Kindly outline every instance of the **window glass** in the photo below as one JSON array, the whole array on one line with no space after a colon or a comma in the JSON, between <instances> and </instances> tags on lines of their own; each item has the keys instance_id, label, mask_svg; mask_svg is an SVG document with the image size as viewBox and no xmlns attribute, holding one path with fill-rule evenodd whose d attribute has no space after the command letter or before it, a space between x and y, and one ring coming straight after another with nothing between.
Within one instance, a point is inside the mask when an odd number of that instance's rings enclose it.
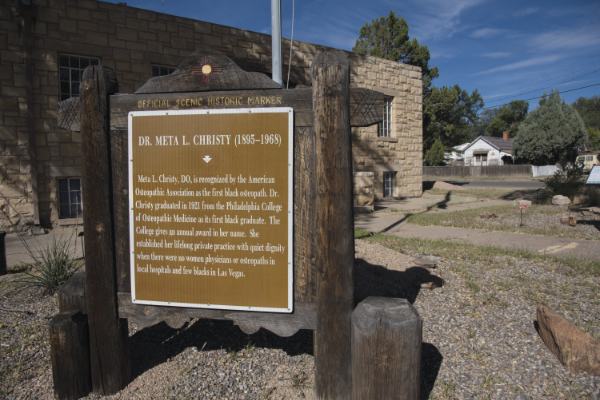
<instances>
[{"instance_id":1,"label":"window glass","mask_svg":"<svg viewBox=\"0 0 600 400\"><path fill-rule=\"evenodd\" d=\"M58 179L59 195L59 218L74 218L82 215L81 178L62 178Z\"/></svg>"},{"instance_id":2,"label":"window glass","mask_svg":"<svg viewBox=\"0 0 600 400\"><path fill-rule=\"evenodd\" d=\"M153 65L151 71L152 76L161 76L168 75L174 72L176 68L172 67L162 66Z\"/></svg>"},{"instance_id":3,"label":"window glass","mask_svg":"<svg viewBox=\"0 0 600 400\"><path fill-rule=\"evenodd\" d=\"M65 55L60 55L60 71L59 75L60 79L60 101L65 100L71 97L79 97L79 84L82 78L84 69L90 65L99 65L99 59L86 58L77 56Z\"/></svg>"},{"instance_id":4,"label":"window glass","mask_svg":"<svg viewBox=\"0 0 600 400\"><path fill-rule=\"evenodd\" d=\"M384 96L383 120L378 125L378 137L391 137L392 125L392 107L393 97Z\"/></svg>"}]
</instances>

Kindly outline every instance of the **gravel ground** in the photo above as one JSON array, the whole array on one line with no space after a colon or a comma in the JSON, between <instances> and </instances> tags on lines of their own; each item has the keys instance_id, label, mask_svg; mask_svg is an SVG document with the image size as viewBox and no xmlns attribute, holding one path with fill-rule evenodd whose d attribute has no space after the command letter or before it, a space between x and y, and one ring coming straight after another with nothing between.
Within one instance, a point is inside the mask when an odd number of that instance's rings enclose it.
<instances>
[{"instance_id":1,"label":"gravel ground","mask_svg":"<svg viewBox=\"0 0 600 400\"><path fill-rule=\"evenodd\" d=\"M595 336L600 337L598 278L564 274L560 264L542 264L503 255L485 263L475 260L449 259L414 253L407 249L398 252L370 240L356 240L356 302L370 295L406 297L424 318L423 345L422 398L427 399L600 399L600 377L572 373L563 368L541 341L534 326L537 304L544 304ZM195 320L177 331L162 323L140 331L130 322L130 339L133 375L131 384L112 399L162 399L166 398L239 399L311 399L314 388L312 345L312 331L301 331L289 338L281 338L263 329L250 337L227 321ZM46 318L57 313L56 298L35 290L13 290L4 276L0 284L0 308L28 310L33 314L0 310L0 397L10 399L52 399L52 382ZM420 289L420 282L432 278L430 274L444 278L445 286L432 290ZM415 266L414 256L437 260L438 268L431 270ZM100 398L92 394L89 399Z\"/></svg>"}]
</instances>

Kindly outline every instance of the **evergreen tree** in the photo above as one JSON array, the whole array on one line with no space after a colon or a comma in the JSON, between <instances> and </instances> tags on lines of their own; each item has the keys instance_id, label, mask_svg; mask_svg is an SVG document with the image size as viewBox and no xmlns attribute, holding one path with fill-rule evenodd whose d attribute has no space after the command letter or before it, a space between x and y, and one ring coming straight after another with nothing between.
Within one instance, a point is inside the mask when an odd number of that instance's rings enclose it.
<instances>
[{"instance_id":1,"label":"evergreen tree","mask_svg":"<svg viewBox=\"0 0 600 400\"><path fill-rule=\"evenodd\" d=\"M421 67L424 86L425 91L430 87L432 79L437 78L439 75L437 67L430 68L428 64L430 59L430 54L428 48L419 44L416 38L411 41L408 34L409 27L404 18L400 17L391 10L388 17L381 17L378 19L373 19L371 23L366 23L360 30L360 35L351 51L360 54L365 54L403 63Z\"/></svg>"},{"instance_id":2,"label":"evergreen tree","mask_svg":"<svg viewBox=\"0 0 600 400\"><path fill-rule=\"evenodd\" d=\"M574 102L573 105L581 117L586 127L588 134L588 141L587 143L591 150L600 150L600 97L596 95L590 98L581 97Z\"/></svg>"},{"instance_id":3,"label":"evergreen tree","mask_svg":"<svg viewBox=\"0 0 600 400\"><path fill-rule=\"evenodd\" d=\"M509 131L509 137L515 137L519 125L526 117L528 110L529 103L522 100L517 100L504 105L497 109L496 114L489 122L486 128L486 131L488 135L496 137L503 137L503 131Z\"/></svg>"},{"instance_id":4,"label":"evergreen tree","mask_svg":"<svg viewBox=\"0 0 600 400\"><path fill-rule=\"evenodd\" d=\"M439 139L434 141L433 145L431 147L425 154L425 159L428 166L445 166L444 157L444 146Z\"/></svg>"},{"instance_id":5,"label":"evergreen tree","mask_svg":"<svg viewBox=\"0 0 600 400\"><path fill-rule=\"evenodd\" d=\"M474 128L478 121L478 113L484 104L482 98L476 89L470 94L456 85L452 87L432 88L430 95L424 99L424 109L423 116L424 134L423 143L424 151L431 148L438 139L445 147L450 148L471 141L473 137Z\"/></svg>"},{"instance_id":6,"label":"evergreen tree","mask_svg":"<svg viewBox=\"0 0 600 400\"><path fill-rule=\"evenodd\" d=\"M554 163L563 156L571 152L575 148L583 145L587 139L587 134L584 123L574 107L562 100L558 91L553 91L548 97L545 92L540 99L538 108L529 113L525 119L519 126L517 136L513 144L513 150L516 158L538 165L549 163Z\"/></svg>"}]
</instances>

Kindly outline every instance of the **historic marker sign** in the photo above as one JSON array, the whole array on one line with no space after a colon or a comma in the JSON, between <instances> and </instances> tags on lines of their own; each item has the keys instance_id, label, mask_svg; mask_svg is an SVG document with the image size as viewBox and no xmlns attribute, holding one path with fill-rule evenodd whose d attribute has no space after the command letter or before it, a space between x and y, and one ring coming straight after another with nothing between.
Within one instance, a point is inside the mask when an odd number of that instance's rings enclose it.
<instances>
[{"instance_id":1,"label":"historic marker sign","mask_svg":"<svg viewBox=\"0 0 600 400\"><path fill-rule=\"evenodd\" d=\"M293 251L292 247L293 187L293 113L291 108L164 111L129 112L129 187L132 302L140 304L282 312L291 312L293 305Z\"/></svg>"}]
</instances>

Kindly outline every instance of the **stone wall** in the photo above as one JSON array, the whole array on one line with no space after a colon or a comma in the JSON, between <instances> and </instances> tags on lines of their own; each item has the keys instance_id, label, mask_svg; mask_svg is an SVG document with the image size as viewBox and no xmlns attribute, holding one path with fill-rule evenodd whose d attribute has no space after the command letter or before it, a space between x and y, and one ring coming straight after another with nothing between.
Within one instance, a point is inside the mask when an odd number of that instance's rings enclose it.
<instances>
[{"instance_id":1,"label":"stone wall","mask_svg":"<svg viewBox=\"0 0 600 400\"><path fill-rule=\"evenodd\" d=\"M177 67L184 58L204 45L224 53L244 69L271 74L271 36L263 34L94 0L36 0L37 16L34 27L34 44L32 54L34 72L31 81L34 93L35 143L40 220L44 226L58 222L57 178L81 176L81 134L56 127L56 111L60 93L59 80L59 54L99 58L101 64L114 70L118 79L120 93L133 93L150 78L152 65ZM421 195L422 155L422 134L421 73L419 68L373 57L346 52L351 66L351 86L370 88L394 97L392 138L377 139L377 126L352 129L354 171L374 171L374 193L377 198L382 196L384 171L396 171L396 196L411 197ZM29 172L26 90L27 80L24 63L24 38L14 0L0 0L0 83L3 89L0 104L0 192L26 218L31 217L31 183ZM309 69L315 55L330 48L294 40L290 87L310 85ZM284 74L286 78L290 41L285 39L283 43ZM10 223L0 212L0 224L5 226ZM6 200L1 198L0 210L4 212Z\"/></svg>"}]
</instances>

